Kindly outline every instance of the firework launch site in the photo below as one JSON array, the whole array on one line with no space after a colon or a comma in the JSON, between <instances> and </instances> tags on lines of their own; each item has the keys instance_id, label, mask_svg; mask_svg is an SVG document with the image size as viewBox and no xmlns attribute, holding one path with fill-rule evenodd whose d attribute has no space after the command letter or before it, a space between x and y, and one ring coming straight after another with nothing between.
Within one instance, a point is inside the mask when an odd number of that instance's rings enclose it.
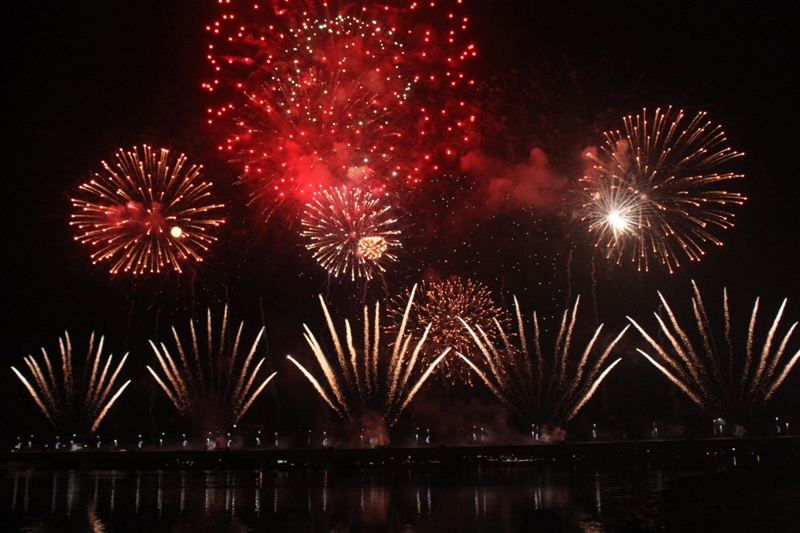
<instances>
[{"instance_id":1,"label":"firework launch site","mask_svg":"<svg viewBox=\"0 0 800 533\"><path fill-rule=\"evenodd\" d=\"M208 470L359 468L363 469L417 465L439 465L444 471L478 466L527 463L559 471L568 471L623 468L677 468L707 471L757 467L763 465L797 464L800 459L800 436L773 437L719 438L668 440L563 442L555 444L446 446L440 445L405 447L348 448L326 447L292 448L256 447L201 449L176 445L130 448L109 446L99 449L89 447L57 450L47 447L1 452L0 463L4 469L25 469L158 470L162 469L185 470L195 469Z\"/></svg>"}]
</instances>

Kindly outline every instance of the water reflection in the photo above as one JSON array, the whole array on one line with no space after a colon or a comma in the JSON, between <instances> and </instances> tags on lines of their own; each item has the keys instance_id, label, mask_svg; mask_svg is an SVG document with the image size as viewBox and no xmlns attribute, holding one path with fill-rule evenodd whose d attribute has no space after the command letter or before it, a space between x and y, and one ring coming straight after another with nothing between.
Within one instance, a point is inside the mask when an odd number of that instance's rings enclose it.
<instances>
[{"instance_id":1,"label":"water reflection","mask_svg":"<svg viewBox=\"0 0 800 533\"><path fill-rule=\"evenodd\" d=\"M637 491L641 495L665 488L670 473L650 469L625 473L593 471L579 474L551 472L541 467L499 466L463 467L456 471L435 467L416 466L403 469L350 471L320 470L254 471L128 471L10 472L3 474L1 497L10 503L11 531L206 531L266 532L303 531L306 523L309 531L372 532L396 531L421 533L456 530L476 532L517 532L524 513L537 508L549 508L561 515L569 531L602 532L604 515L618 511L620 495Z\"/></svg>"},{"instance_id":2,"label":"water reflection","mask_svg":"<svg viewBox=\"0 0 800 533\"><path fill-rule=\"evenodd\" d=\"M97 516L96 509L96 505L93 501L89 506L87 510L87 519L92 532L95 533L104 533L106 530L105 526L101 520Z\"/></svg>"}]
</instances>

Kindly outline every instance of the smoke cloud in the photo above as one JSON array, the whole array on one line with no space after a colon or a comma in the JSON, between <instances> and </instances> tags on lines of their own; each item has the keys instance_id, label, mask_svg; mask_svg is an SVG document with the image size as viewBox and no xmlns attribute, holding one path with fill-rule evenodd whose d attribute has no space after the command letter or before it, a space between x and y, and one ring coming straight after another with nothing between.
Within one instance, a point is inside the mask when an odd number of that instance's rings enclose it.
<instances>
[{"instance_id":1,"label":"smoke cloud","mask_svg":"<svg viewBox=\"0 0 800 533\"><path fill-rule=\"evenodd\" d=\"M546 153L541 148L533 148L530 152L527 161L514 165L486 154L478 150L466 154L461 160L461 170L471 173L487 183L486 200L491 210L510 210L522 207L528 207L540 209L552 208L560 203L567 181L551 169Z\"/></svg>"}]
</instances>

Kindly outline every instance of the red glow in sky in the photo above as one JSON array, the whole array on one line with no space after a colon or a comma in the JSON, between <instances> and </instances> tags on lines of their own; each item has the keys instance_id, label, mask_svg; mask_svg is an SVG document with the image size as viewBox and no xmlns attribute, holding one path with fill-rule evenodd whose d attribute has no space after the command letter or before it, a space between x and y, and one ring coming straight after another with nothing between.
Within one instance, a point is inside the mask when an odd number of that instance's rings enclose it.
<instances>
[{"instance_id":1,"label":"red glow in sky","mask_svg":"<svg viewBox=\"0 0 800 533\"><path fill-rule=\"evenodd\" d=\"M462 68L464 61L476 54L475 47L462 37L468 19L437 3L405 6L374 4L364 5L329 2L274 0L267 5L221 1L221 17L207 28L212 37L208 57L218 76L204 86L226 100L218 109L209 109L209 123L219 127L226 140L218 147L240 165L242 178L252 186L254 197L262 199L268 209L290 198L306 203L316 192L340 184L356 185L378 194L389 189L417 186L430 172L438 172L443 164L454 163L469 137L465 131L470 119L456 95L473 84Z\"/></svg>"}]
</instances>

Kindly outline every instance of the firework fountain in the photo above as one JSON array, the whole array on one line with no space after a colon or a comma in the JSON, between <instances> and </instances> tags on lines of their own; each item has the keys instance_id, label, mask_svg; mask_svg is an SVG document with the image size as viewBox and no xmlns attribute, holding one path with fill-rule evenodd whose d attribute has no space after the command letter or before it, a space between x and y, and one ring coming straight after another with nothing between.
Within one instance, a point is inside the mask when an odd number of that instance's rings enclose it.
<instances>
[{"instance_id":1,"label":"firework fountain","mask_svg":"<svg viewBox=\"0 0 800 533\"><path fill-rule=\"evenodd\" d=\"M692 304L696 326L701 340L702 348L692 341L686 329L682 327L663 295L658 293L667 316L666 320L655 314L659 329L667 341L658 341L633 319L629 319L656 352L653 356L642 350L637 350L694 402L714 417L721 417L739 433L758 420L763 409L783 382L800 357L800 349L790 358L787 347L798 323L792 323L776 347L774 342L787 301L783 301L767 333L762 348L758 350L754 348L756 321L760 300L756 299L750 318L744 350L733 343L727 288L723 290L724 344L728 350L720 349L711 329L710 321L698 287L692 282L694 293Z\"/></svg>"},{"instance_id":2,"label":"firework fountain","mask_svg":"<svg viewBox=\"0 0 800 533\"><path fill-rule=\"evenodd\" d=\"M304 337L312 350L325 378L326 387L294 358L287 356L290 361L297 366L325 402L345 423L369 426L368 444L384 444L388 442L388 432L436 367L447 355L450 349L446 349L428 365L423 365L420 355L431 328L430 324L417 339L414 347L410 350L415 337L413 333L405 333L416 290L416 285L412 290L395 340L390 351L380 346L380 305L376 301L373 319L371 325L368 306L364 307L363 349L359 350L354 346L352 329L349 320L345 320L346 344L347 354L321 295L320 300L337 356L338 370L334 367L310 329L304 324ZM412 384L412 373L419 367L425 368L421 376Z\"/></svg>"},{"instance_id":3,"label":"firework fountain","mask_svg":"<svg viewBox=\"0 0 800 533\"><path fill-rule=\"evenodd\" d=\"M459 353L461 357L489 388L496 397L528 423L542 428L542 433L546 435L545 426L553 434L560 433L564 427L580 410L591 397L608 374L620 362L620 357L606 366L610 354L630 326L625 328L597 355L592 355L604 325L598 327L577 361L572 358L570 352L580 299L578 296L573 309L564 311L551 358L545 359L541 344L541 338L537 313L533 314L534 338L533 353L529 350L521 313L515 297L514 302L519 332L520 347L513 346L509 335L498 321L494 321L501 343L495 343L479 325L471 326L462 319L462 324L483 356L477 363Z\"/></svg>"},{"instance_id":4,"label":"firework fountain","mask_svg":"<svg viewBox=\"0 0 800 533\"><path fill-rule=\"evenodd\" d=\"M24 359L33 377L33 384L15 367L11 367L55 429L83 435L95 432L111 407L130 383L130 379L117 388L117 380L128 354L114 367L112 354L103 362L102 351L105 337L100 338L96 352L94 348L95 338L93 332L90 338L84 369L80 379L76 379L69 334L65 332L64 337L59 339L59 347L61 355L61 371L59 376L46 351L42 347L43 368L32 355Z\"/></svg>"},{"instance_id":5,"label":"firework fountain","mask_svg":"<svg viewBox=\"0 0 800 533\"><path fill-rule=\"evenodd\" d=\"M186 350L174 326L172 330L179 359L175 358L164 343L150 343L163 373L163 379L151 366L146 367L167 395L181 416L191 421L197 431L216 433L230 428L238 422L277 373L274 372L264 379L260 372L265 361L263 357L256 361L256 352L264 334L264 327L259 332L243 361L238 354L244 323L240 323L231 346L228 336L228 309L226 305L218 338L215 346L210 309L207 314L206 347L200 345L194 321L190 320L191 350Z\"/></svg>"}]
</instances>

